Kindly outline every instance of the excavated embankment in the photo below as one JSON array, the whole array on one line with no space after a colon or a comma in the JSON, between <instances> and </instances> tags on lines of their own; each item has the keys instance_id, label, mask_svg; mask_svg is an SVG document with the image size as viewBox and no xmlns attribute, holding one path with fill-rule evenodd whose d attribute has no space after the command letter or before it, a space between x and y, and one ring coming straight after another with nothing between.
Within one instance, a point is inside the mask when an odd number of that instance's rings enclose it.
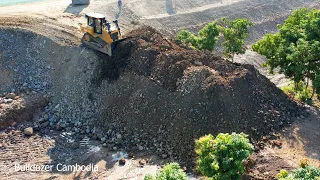
<instances>
[{"instance_id":1,"label":"excavated embankment","mask_svg":"<svg viewBox=\"0 0 320 180\"><path fill-rule=\"evenodd\" d=\"M35 91L51 94L51 102L45 109L40 119L36 119L36 125L41 126L48 121L51 127L88 135L92 138L97 139L114 149L123 148L130 150L148 151L159 154L163 158L173 159L192 165L194 154L193 140L209 133L216 134L222 132L245 132L255 139L272 132L279 130L291 122L291 117L298 115L300 108L264 76L260 75L251 65L234 64L215 56L209 52L202 52L188 49L165 37L152 28L142 27L128 34L131 38L119 45L116 54L112 57L89 50L83 47L73 47L63 46L45 37L21 30L9 29L2 29L0 36L0 68L1 82L0 91L5 92L13 91L22 92Z\"/></svg>"}]
</instances>

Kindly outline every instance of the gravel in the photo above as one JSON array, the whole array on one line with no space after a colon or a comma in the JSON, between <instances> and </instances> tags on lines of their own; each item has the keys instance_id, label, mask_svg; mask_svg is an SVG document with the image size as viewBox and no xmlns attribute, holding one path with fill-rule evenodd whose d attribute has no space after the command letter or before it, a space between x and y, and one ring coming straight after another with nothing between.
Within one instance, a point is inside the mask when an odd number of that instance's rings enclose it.
<instances>
[{"instance_id":1,"label":"gravel","mask_svg":"<svg viewBox=\"0 0 320 180\"><path fill-rule=\"evenodd\" d=\"M33 135L33 128L31 127L26 128L24 130L24 134L29 136Z\"/></svg>"},{"instance_id":2,"label":"gravel","mask_svg":"<svg viewBox=\"0 0 320 180\"><path fill-rule=\"evenodd\" d=\"M137 37L125 42L114 57L110 58L105 55L91 51L82 47L72 47L62 46L45 37L23 30L3 29L0 38L4 40L0 45L2 49L1 64L5 69L13 72L13 85L8 88L0 88L0 92L23 92L27 94L44 93L51 101L44 109L35 123L37 127L49 127L61 130L71 130L73 134L83 136L87 135L101 141L101 145L109 147L115 151L123 148L129 151L145 151L157 154L164 159L179 160L189 163L193 162L193 141L200 136L209 133L215 134L219 132L243 131L255 138L276 130L290 123L290 117L295 116L300 112L299 108L293 103L277 88L251 66L242 66L228 62L207 52L189 51L171 41L152 29L144 27L131 33Z\"/></svg>"}]
</instances>

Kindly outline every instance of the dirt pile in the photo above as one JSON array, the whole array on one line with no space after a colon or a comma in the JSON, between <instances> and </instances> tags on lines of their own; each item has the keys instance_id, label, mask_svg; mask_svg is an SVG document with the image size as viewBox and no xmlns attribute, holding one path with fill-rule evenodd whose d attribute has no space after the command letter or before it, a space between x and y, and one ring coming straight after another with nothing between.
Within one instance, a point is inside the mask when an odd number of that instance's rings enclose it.
<instances>
[{"instance_id":1,"label":"dirt pile","mask_svg":"<svg viewBox=\"0 0 320 180\"><path fill-rule=\"evenodd\" d=\"M162 158L174 159L192 166L194 154L193 147L194 139L209 133L216 134L222 132L246 132L254 139L280 129L291 122L290 118L300 113L297 105L288 99L286 95L267 79L256 71L253 66L247 65L234 64L215 56L209 52L202 52L185 48L174 41L166 38L155 30L148 27L142 27L126 35L131 39L119 44L116 54L112 57L81 47L74 47L64 46L47 38L27 31L12 29L1 29L0 40L0 68L5 69L0 73L10 74L0 87L0 91L34 91L49 94L52 100L34 125L41 127L47 121L51 127L64 130L73 134L87 135L92 139L100 139L101 143L115 150L122 148L129 150L148 151L159 154Z\"/></svg>"},{"instance_id":2,"label":"dirt pile","mask_svg":"<svg viewBox=\"0 0 320 180\"><path fill-rule=\"evenodd\" d=\"M93 86L97 86L96 91L90 95L93 101L99 100L98 105L102 108L96 122L99 134L108 144L116 147L123 146L138 150L149 150L158 154L164 158L168 157L186 162L192 163L194 139L209 133L216 134L222 132L246 132L254 139L267 134L272 131L277 131L291 122L290 117L298 115L299 109L296 104L289 100L287 96L265 77L261 75L250 65L234 64L215 56L209 52L203 52L186 49L170 39L166 39L153 28L143 27L128 34L134 38L122 44L119 52L112 58L106 57L102 64L98 66L96 79L93 80Z\"/></svg>"}]
</instances>

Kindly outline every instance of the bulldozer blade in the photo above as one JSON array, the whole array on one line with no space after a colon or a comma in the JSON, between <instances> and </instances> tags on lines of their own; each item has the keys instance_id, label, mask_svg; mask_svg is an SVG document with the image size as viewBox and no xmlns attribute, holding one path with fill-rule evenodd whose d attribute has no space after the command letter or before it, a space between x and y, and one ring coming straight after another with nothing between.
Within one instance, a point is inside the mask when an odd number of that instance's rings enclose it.
<instances>
[{"instance_id":1,"label":"bulldozer blade","mask_svg":"<svg viewBox=\"0 0 320 180\"><path fill-rule=\"evenodd\" d=\"M126 37L128 38L124 38L113 42L111 46L113 52L116 48L117 48L118 44L128 39L133 38L131 37Z\"/></svg>"}]
</instances>

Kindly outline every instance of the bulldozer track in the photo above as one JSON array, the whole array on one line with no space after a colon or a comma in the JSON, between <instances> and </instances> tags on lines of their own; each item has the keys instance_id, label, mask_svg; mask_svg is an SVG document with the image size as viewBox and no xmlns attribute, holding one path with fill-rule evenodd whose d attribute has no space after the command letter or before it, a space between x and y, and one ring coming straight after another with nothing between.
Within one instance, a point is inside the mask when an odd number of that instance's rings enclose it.
<instances>
[{"instance_id":1,"label":"bulldozer track","mask_svg":"<svg viewBox=\"0 0 320 180\"><path fill-rule=\"evenodd\" d=\"M111 53L109 51L109 47L110 48L108 44L101 40L100 39L100 42L98 38L94 38L93 36L88 33L85 33L83 36L82 40L81 40L84 45L89 48L94 50L99 51L103 53L107 54Z\"/></svg>"}]
</instances>

